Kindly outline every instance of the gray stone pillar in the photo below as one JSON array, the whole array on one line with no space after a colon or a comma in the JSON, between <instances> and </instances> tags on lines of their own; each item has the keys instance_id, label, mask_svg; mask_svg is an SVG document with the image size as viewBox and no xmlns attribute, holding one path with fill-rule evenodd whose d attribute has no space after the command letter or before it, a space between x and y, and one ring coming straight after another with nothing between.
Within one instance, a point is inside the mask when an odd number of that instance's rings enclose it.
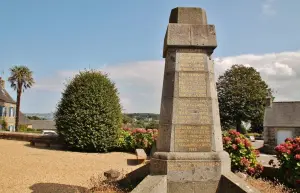
<instances>
[{"instance_id":1,"label":"gray stone pillar","mask_svg":"<svg viewBox=\"0 0 300 193\"><path fill-rule=\"evenodd\" d=\"M159 136L157 142L157 151L153 156L150 163L150 167L151 175L167 175L167 192L173 193L206 192L216 192L222 173L230 172L230 160L228 154L223 151L219 112L218 102L214 74L214 64L211 58L213 51L217 46L215 29L214 25L208 25L205 10L198 8L183 8L179 7L172 10L169 21L164 43L163 56L165 59L165 66L161 104Z\"/></svg>"}]
</instances>

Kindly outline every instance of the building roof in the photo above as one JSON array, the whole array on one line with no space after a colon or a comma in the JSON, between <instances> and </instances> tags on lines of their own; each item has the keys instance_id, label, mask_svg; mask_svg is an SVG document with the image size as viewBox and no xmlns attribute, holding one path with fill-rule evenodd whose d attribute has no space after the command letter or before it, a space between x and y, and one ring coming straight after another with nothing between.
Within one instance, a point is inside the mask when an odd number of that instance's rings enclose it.
<instances>
[{"instance_id":1,"label":"building roof","mask_svg":"<svg viewBox=\"0 0 300 193\"><path fill-rule=\"evenodd\" d=\"M16 103L5 89L6 88L3 88L0 84L0 101L4 101L3 102L15 104Z\"/></svg>"},{"instance_id":2,"label":"building roof","mask_svg":"<svg viewBox=\"0 0 300 193\"><path fill-rule=\"evenodd\" d=\"M29 120L29 124L31 124L33 129L49 129L54 130L56 129L55 122L54 120Z\"/></svg>"},{"instance_id":3,"label":"building roof","mask_svg":"<svg viewBox=\"0 0 300 193\"><path fill-rule=\"evenodd\" d=\"M289 102L273 102L271 107L266 107L264 117L264 126L269 127L300 127L300 101L291 101Z\"/></svg>"}]
</instances>

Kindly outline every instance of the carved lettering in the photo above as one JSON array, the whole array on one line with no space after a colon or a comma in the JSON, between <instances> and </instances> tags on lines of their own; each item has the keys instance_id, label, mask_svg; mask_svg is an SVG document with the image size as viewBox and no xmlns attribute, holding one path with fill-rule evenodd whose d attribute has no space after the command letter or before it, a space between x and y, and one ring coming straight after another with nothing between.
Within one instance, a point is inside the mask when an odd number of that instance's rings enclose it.
<instances>
[{"instance_id":1,"label":"carved lettering","mask_svg":"<svg viewBox=\"0 0 300 193\"><path fill-rule=\"evenodd\" d=\"M196 73L184 72L180 72L179 75L179 83L178 81L179 87L179 97L207 97L207 75L202 73Z\"/></svg>"},{"instance_id":2,"label":"carved lettering","mask_svg":"<svg viewBox=\"0 0 300 193\"><path fill-rule=\"evenodd\" d=\"M173 119L173 123L178 124L202 124L206 125L208 124L212 124L211 101L210 99L198 99L178 98L174 98L174 104Z\"/></svg>"},{"instance_id":3,"label":"carved lettering","mask_svg":"<svg viewBox=\"0 0 300 193\"><path fill-rule=\"evenodd\" d=\"M175 151L195 152L200 151L210 151L211 149L211 126L198 126L180 125L176 125L175 128Z\"/></svg>"},{"instance_id":4,"label":"carved lettering","mask_svg":"<svg viewBox=\"0 0 300 193\"><path fill-rule=\"evenodd\" d=\"M178 67L178 71L204 71L206 70L205 66L207 66L207 55L203 53L177 53L177 58L176 63L179 68Z\"/></svg>"}]
</instances>

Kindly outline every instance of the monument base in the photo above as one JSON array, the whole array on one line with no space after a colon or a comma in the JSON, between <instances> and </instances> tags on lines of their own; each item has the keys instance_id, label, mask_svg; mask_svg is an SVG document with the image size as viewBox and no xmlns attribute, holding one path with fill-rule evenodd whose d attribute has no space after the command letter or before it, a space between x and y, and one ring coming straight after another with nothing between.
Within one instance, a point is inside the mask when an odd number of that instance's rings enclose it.
<instances>
[{"instance_id":1,"label":"monument base","mask_svg":"<svg viewBox=\"0 0 300 193\"><path fill-rule=\"evenodd\" d=\"M219 152L197 152L193 153L181 152L156 152L153 156L150 163L150 167L151 175L167 175L167 186L168 192L177 193L186 192L205 192L209 193L217 191L218 185L221 178L222 173L226 173L230 172L230 159L228 153L224 151Z\"/></svg>"},{"instance_id":2,"label":"monument base","mask_svg":"<svg viewBox=\"0 0 300 193\"><path fill-rule=\"evenodd\" d=\"M132 192L135 193L141 192L142 193L227 193L236 193L259 192L245 183L245 182L230 171L230 159L228 153L224 151L218 152L199 152L195 153L177 152L155 152L150 162L150 175L143 180Z\"/></svg>"}]
</instances>

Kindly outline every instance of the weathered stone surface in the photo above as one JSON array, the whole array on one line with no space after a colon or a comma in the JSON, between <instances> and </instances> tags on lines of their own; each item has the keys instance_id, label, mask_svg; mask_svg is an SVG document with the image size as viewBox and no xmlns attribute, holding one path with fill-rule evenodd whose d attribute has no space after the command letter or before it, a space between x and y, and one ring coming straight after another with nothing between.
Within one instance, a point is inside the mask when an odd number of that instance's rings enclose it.
<instances>
[{"instance_id":1,"label":"weathered stone surface","mask_svg":"<svg viewBox=\"0 0 300 193\"><path fill-rule=\"evenodd\" d=\"M116 170L110 169L112 170L109 170L105 172L104 171L104 176L109 180L117 179L120 175L120 172Z\"/></svg>"},{"instance_id":2,"label":"weathered stone surface","mask_svg":"<svg viewBox=\"0 0 300 193\"><path fill-rule=\"evenodd\" d=\"M178 8L176 8L172 9L169 20L169 23L176 23L193 24L199 24L206 25L207 23L206 11L204 9L198 8L176 7Z\"/></svg>"},{"instance_id":3,"label":"weathered stone surface","mask_svg":"<svg viewBox=\"0 0 300 193\"><path fill-rule=\"evenodd\" d=\"M147 159L147 155L144 150L145 149L136 149L136 154L138 162L139 161L143 161Z\"/></svg>"},{"instance_id":4,"label":"weathered stone surface","mask_svg":"<svg viewBox=\"0 0 300 193\"><path fill-rule=\"evenodd\" d=\"M155 176L151 176L149 175L130 193L167 193L167 177L165 176L161 176L157 175Z\"/></svg>"}]
</instances>

